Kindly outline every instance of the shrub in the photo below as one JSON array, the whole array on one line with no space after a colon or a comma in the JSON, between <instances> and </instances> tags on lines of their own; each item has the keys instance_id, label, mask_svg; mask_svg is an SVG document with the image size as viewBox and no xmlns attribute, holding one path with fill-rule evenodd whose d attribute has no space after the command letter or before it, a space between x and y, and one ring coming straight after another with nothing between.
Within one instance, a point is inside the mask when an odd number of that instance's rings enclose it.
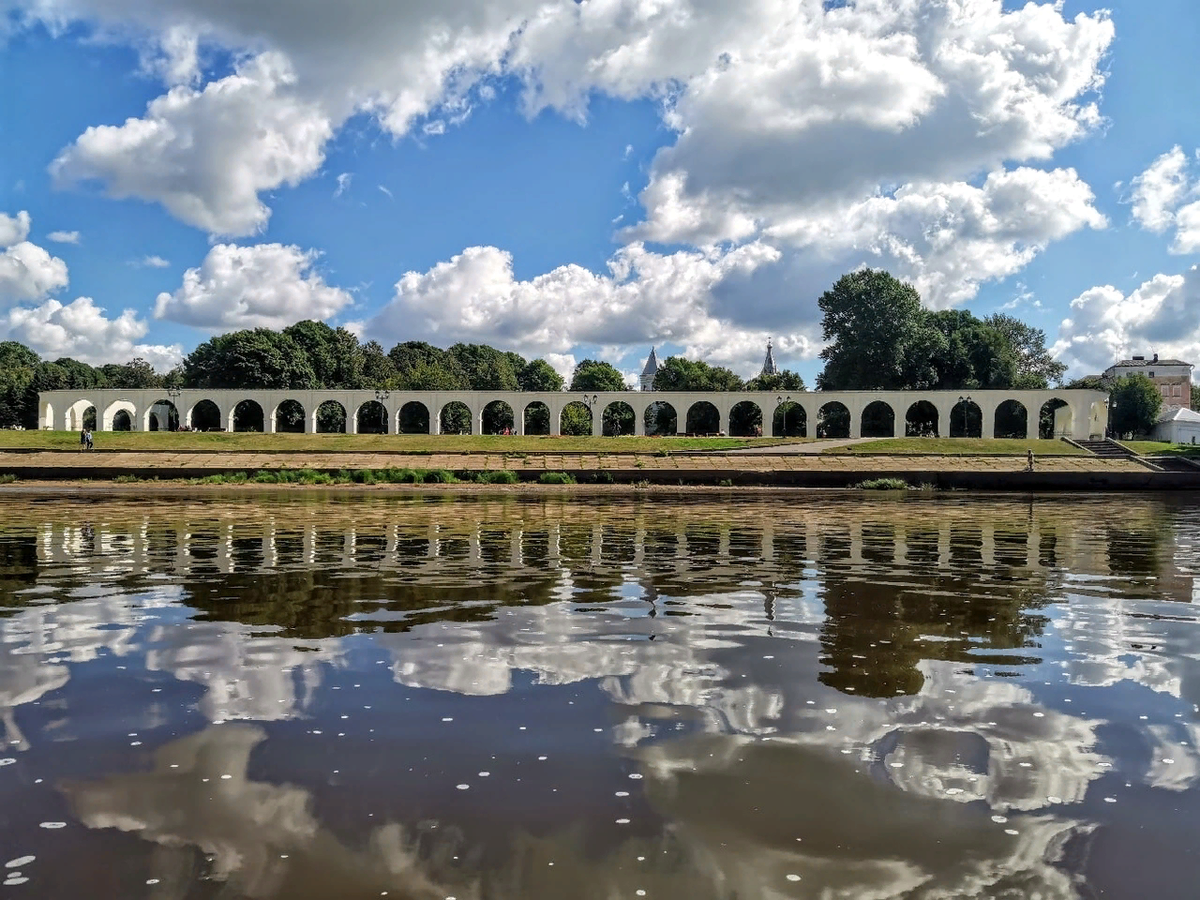
<instances>
[{"instance_id":1,"label":"shrub","mask_svg":"<svg viewBox=\"0 0 1200 900\"><path fill-rule=\"evenodd\" d=\"M457 483L459 479L453 474L455 473L442 469L436 470L428 470L423 473L423 479L424 483L435 483L450 484Z\"/></svg>"},{"instance_id":2,"label":"shrub","mask_svg":"<svg viewBox=\"0 0 1200 900\"><path fill-rule=\"evenodd\" d=\"M374 470L366 469L360 469L351 474L351 478L354 483L371 485L376 484L378 479Z\"/></svg>"},{"instance_id":3,"label":"shrub","mask_svg":"<svg viewBox=\"0 0 1200 900\"><path fill-rule=\"evenodd\" d=\"M480 472L475 477L476 482L482 484L515 484L519 482L519 478L515 472L510 470L501 470L497 471Z\"/></svg>"},{"instance_id":4,"label":"shrub","mask_svg":"<svg viewBox=\"0 0 1200 900\"><path fill-rule=\"evenodd\" d=\"M141 480L138 476L126 474L127 475L121 475L114 477L113 481L117 484L125 484L136 483Z\"/></svg>"},{"instance_id":5,"label":"shrub","mask_svg":"<svg viewBox=\"0 0 1200 900\"><path fill-rule=\"evenodd\" d=\"M598 484L613 484L614 479L611 473L607 471L602 471L594 474L594 482Z\"/></svg>"},{"instance_id":6,"label":"shrub","mask_svg":"<svg viewBox=\"0 0 1200 900\"><path fill-rule=\"evenodd\" d=\"M538 480L540 484L551 484L566 485L577 484L576 477L564 472L545 472L540 475Z\"/></svg>"},{"instance_id":7,"label":"shrub","mask_svg":"<svg viewBox=\"0 0 1200 900\"><path fill-rule=\"evenodd\" d=\"M0 484L10 484L15 482L19 479L14 473L5 473L0 475Z\"/></svg>"},{"instance_id":8,"label":"shrub","mask_svg":"<svg viewBox=\"0 0 1200 900\"><path fill-rule=\"evenodd\" d=\"M881 491L898 490L908 490L910 485L902 479L896 478L877 478L863 481L856 485L857 488L863 490L877 490Z\"/></svg>"},{"instance_id":9,"label":"shrub","mask_svg":"<svg viewBox=\"0 0 1200 900\"><path fill-rule=\"evenodd\" d=\"M731 479L725 478L727 479L722 479L718 482L718 486L723 487L732 487L733 483Z\"/></svg>"}]
</instances>

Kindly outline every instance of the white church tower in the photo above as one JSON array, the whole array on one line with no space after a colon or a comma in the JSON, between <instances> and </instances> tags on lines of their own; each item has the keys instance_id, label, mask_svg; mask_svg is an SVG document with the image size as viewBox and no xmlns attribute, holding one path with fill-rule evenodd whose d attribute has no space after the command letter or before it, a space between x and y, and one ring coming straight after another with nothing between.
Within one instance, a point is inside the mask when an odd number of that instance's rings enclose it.
<instances>
[{"instance_id":1,"label":"white church tower","mask_svg":"<svg viewBox=\"0 0 1200 900\"><path fill-rule=\"evenodd\" d=\"M659 367L654 347L652 348L640 377L640 390L645 391L653 391L654 379Z\"/></svg>"},{"instance_id":2,"label":"white church tower","mask_svg":"<svg viewBox=\"0 0 1200 900\"><path fill-rule=\"evenodd\" d=\"M763 376L771 376L779 374L779 370L774 360L771 339L768 339L766 354L764 363L760 375Z\"/></svg>"}]
</instances>

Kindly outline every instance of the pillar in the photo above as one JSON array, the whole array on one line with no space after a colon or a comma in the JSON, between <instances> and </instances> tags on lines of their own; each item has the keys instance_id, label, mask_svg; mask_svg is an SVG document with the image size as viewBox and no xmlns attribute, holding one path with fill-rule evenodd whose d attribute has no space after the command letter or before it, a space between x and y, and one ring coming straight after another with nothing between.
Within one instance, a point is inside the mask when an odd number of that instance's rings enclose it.
<instances>
[{"instance_id":1,"label":"pillar","mask_svg":"<svg viewBox=\"0 0 1200 900\"><path fill-rule=\"evenodd\" d=\"M441 408L436 409L426 406L429 413L429 418L428 433L432 435L441 435Z\"/></svg>"},{"instance_id":2,"label":"pillar","mask_svg":"<svg viewBox=\"0 0 1200 900\"><path fill-rule=\"evenodd\" d=\"M549 428L551 436L561 436L561 408L558 409L550 408L550 419Z\"/></svg>"},{"instance_id":3,"label":"pillar","mask_svg":"<svg viewBox=\"0 0 1200 900\"><path fill-rule=\"evenodd\" d=\"M277 412L278 406L268 413L264 407L264 432L268 434L275 434L277 431Z\"/></svg>"},{"instance_id":4,"label":"pillar","mask_svg":"<svg viewBox=\"0 0 1200 900\"><path fill-rule=\"evenodd\" d=\"M642 411L635 411L634 436L644 437L646 434L645 419L646 411L644 408Z\"/></svg>"},{"instance_id":5,"label":"pillar","mask_svg":"<svg viewBox=\"0 0 1200 900\"><path fill-rule=\"evenodd\" d=\"M347 434L358 434L357 426L358 410L356 409L352 410L348 409L346 411L346 424L345 426Z\"/></svg>"},{"instance_id":6,"label":"pillar","mask_svg":"<svg viewBox=\"0 0 1200 900\"><path fill-rule=\"evenodd\" d=\"M513 409L514 417L514 425L513 430L515 435L520 436L524 436L525 432L526 405Z\"/></svg>"},{"instance_id":7,"label":"pillar","mask_svg":"<svg viewBox=\"0 0 1200 900\"><path fill-rule=\"evenodd\" d=\"M863 409L849 410L850 418L850 422L849 433L851 438L862 438Z\"/></svg>"},{"instance_id":8,"label":"pillar","mask_svg":"<svg viewBox=\"0 0 1200 900\"><path fill-rule=\"evenodd\" d=\"M980 404L981 418L981 437L985 439L993 439L995 436L995 421L997 409L994 407L989 410Z\"/></svg>"},{"instance_id":9,"label":"pillar","mask_svg":"<svg viewBox=\"0 0 1200 900\"><path fill-rule=\"evenodd\" d=\"M731 410L721 410L719 413L719 431L727 435L731 435Z\"/></svg>"},{"instance_id":10,"label":"pillar","mask_svg":"<svg viewBox=\"0 0 1200 900\"><path fill-rule=\"evenodd\" d=\"M600 437L603 433L603 407L589 406L592 417L592 437Z\"/></svg>"}]
</instances>

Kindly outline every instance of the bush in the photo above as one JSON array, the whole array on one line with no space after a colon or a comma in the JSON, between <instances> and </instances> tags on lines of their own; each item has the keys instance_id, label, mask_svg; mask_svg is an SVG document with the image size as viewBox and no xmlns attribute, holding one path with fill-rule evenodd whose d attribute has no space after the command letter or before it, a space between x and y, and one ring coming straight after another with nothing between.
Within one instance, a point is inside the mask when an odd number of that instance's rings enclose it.
<instances>
[{"instance_id":1,"label":"bush","mask_svg":"<svg viewBox=\"0 0 1200 900\"><path fill-rule=\"evenodd\" d=\"M610 484L614 483L614 479L611 473L607 471L602 471L594 474L594 482L598 484Z\"/></svg>"},{"instance_id":2,"label":"bush","mask_svg":"<svg viewBox=\"0 0 1200 900\"><path fill-rule=\"evenodd\" d=\"M731 479L721 479L718 483L718 487L732 487L733 483Z\"/></svg>"},{"instance_id":3,"label":"bush","mask_svg":"<svg viewBox=\"0 0 1200 900\"><path fill-rule=\"evenodd\" d=\"M120 475L113 478L115 484L125 484L136 483L141 480L138 476L132 475Z\"/></svg>"},{"instance_id":4,"label":"bush","mask_svg":"<svg viewBox=\"0 0 1200 900\"><path fill-rule=\"evenodd\" d=\"M0 484L11 484L17 481L18 477L12 473L0 474Z\"/></svg>"},{"instance_id":5,"label":"bush","mask_svg":"<svg viewBox=\"0 0 1200 900\"><path fill-rule=\"evenodd\" d=\"M481 472L476 475L475 482L482 484L514 484L518 483L520 479L514 471L508 470Z\"/></svg>"},{"instance_id":6,"label":"bush","mask_svg":"<svg viewBox=\"0 0 1200 900\"><path fill-rule=\"evenodd\" d=\"M877 478L863 481L856 485L856 488L863 490L876 490L880 491L901 490L908 490L910 485L902 479L896 478Z\"/></svg>"},{"instance_id":7,"label":"bush","mask_svg":"<svg viewBox=\"0 0 1200 900\"><path fill-rule=\"evenodd\" d=\"M539 476L538 483L543 484L572 485L577 483L576 478L568 473L562 472L544 472Z\"/></svg>"},{"instance_id":8,"label":"bush","mask_svg":"<svg viewBox=\"0 0 1200 900\"><path fill-rule=\"evenodd\" d=\"M437 470L429 470L423 473L423 479L424 483L435 483L450 484L457 483L459 480L454 473L443 469Z\"/></svg>"}]
</instances>

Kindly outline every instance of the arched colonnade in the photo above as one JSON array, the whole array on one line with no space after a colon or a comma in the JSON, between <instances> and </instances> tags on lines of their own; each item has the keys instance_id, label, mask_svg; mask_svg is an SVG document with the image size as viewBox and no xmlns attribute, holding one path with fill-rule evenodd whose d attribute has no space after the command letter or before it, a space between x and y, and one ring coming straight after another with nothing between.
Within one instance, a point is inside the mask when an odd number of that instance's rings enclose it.
<instances>
[{"instance_id":1,"label":"arched colonnade","mask_svg":"<svg viewBox=\"0 0 1200 900\"><path fill-rule=\"evenodd\" d=\"M166 430L168 422L205 429L316 432L337 421L339 430L397 434L401 429L403 409L424 411L417 419L431 433L442 433L442 412L453 404L469 418L471 433L485 433L485 408L501 402L512 411L513 433L524 434L527 410L545 408L541 420L550 434L562 434L563 410L571 404L581 404L590 415L592 435L604 434L605 411L614 404L627 404L634 414L629 434L663 433L662 422L680 435L696 431L771 435L779 431L780 412L804 422L807 436L844 437L921 435L1037 438L1043 410L1051 410L1053 436L1080 439L1103 435L1107 416L1107 394L1090 390L874 392L605 392L601 393L445 391L422 392L241 390L99 390L45 392L39 395L40 428L79 431L89 408L94 409L96 429ZM318 411L342 411L331 418ZM788 435L797 432L784 418Z\"/></svg>"}]
</instances>

